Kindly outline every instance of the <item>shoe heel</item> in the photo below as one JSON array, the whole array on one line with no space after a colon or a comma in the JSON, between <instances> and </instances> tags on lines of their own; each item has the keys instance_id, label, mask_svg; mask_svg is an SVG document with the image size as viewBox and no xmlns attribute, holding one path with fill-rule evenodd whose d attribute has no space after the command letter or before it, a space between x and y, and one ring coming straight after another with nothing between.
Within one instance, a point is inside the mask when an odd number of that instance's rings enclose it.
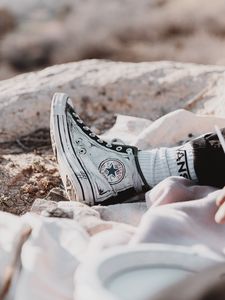
<instances>
[{"instance_id":1,"label":"shoe heel","mask_svg":"<svg viewBox=\"0 0 225 300\"><path fill-rule=\"evenodd\" d=\"M51 112L52 110L55 116L57 115L60 116L64 115L66 106L67 103L72 106L73 106L73 104L71 100L67 94L63 93L56 93L53 95L52 104Z\"/></svg>"}]
</instances>

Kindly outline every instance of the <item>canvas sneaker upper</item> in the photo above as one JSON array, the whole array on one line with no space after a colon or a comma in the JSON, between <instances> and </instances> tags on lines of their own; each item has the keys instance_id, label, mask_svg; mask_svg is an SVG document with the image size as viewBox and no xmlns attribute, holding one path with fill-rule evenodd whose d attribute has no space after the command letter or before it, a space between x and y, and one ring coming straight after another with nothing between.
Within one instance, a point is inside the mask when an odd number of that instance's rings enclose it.
<instances>
[{"instance_id":1,"label":"canvas sneaker upper","mask_svg":"<svg viewBox=\"0 0 225 300\"><path fill-rule=\"evenodd\" d=\"M58 158L59 168L63 181L70 198L75 197L71 200L76 200L84 202L90 205L102 203L107 204L120 202L125 200L131 195L142 191L148 188L139 166L137 155L138 150L136 147L115 143L110 143L102 140L82 121L75 111L67 95L63 94L56 94L53 99L52 112L51 130ZM59 143L55 143L55 135L58 142Z\"/></svg>"}]
</instances>

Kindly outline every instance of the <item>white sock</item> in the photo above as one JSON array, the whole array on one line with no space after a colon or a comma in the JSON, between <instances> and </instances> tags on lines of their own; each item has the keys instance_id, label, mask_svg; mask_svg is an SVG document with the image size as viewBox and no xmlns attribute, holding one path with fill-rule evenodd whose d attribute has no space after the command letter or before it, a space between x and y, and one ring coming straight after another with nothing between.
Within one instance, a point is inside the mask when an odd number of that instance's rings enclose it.
<instances>
[{"instance_id":1,"label":"white sock","mask_svg":"<svg viewBox=\"0 0 225 300\"><path fill-rule=\"evenodd\" d=\"M139 151L138 156L140 167L146 180L150 187L154 186L164 179L170 176L182 176L197 182L197 177L194 168L193 149L190 143L187 143L182 146L170 148L161 148L149 150L145 150Z\"/></svg>"}]
</instances>

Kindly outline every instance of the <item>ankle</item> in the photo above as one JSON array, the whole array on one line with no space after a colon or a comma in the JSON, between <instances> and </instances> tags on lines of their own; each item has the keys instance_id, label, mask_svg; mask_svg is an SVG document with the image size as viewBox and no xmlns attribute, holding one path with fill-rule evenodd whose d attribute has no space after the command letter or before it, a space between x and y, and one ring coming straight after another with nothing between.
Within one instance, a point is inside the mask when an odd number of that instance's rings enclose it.
<instances>
[{"instance_id":1,"label":"ankle","mask_svg":"<svg viewBox=\"0 0 225 300\"><path fill-rule=\"evenodd\" d=\"M156 149L139 151L138 158L141 170L149 186L153 187L154 186L166 178L172 176L181 176L193 180L197 179L194 168L193 150L189 142L185 145L177 147L169 148L164 147Z\"/></svg>"}]
</instances>

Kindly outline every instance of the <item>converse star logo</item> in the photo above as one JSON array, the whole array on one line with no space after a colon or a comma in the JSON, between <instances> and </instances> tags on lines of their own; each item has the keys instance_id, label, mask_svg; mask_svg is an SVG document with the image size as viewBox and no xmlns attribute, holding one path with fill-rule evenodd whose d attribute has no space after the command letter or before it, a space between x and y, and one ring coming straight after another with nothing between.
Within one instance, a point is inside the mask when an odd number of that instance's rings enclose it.
<instances>
[{"instance_id":1,"label":"converse star logo","mask_svg":"<svg viewBox=\"0 0 225 300\"><path fill-rule=\"evenodd\" d=\"M99 170L102 175L106 178L109 183L109 184L113 185L118 183L121 182L125 175L125 167L123 163L119 160L115 159L107 159L103 161L102 162L99 167Z\"/></svg>"},{"instance_id":2,"label":"converse star logo","mask_svg":"<svg viewBox=\"0 0 225 300\"><path fill-rule=\"evenodd\" d=\"M108 176L113 175L115 177L116 177L116 173L118 170L116 167L115 169L112 163L110 168L106 168L106 169L108 172Z\"/></svg>"}]
</instances>

